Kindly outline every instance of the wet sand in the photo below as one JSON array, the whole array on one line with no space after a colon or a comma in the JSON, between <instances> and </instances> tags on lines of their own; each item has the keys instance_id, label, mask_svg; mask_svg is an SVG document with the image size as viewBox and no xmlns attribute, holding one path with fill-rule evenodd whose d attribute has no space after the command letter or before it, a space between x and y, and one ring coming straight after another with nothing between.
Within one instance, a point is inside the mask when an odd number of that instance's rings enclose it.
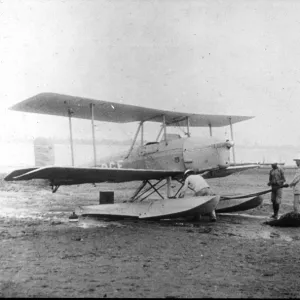
<instances>
[{"instance_id":1,"label":"wet sand","mask_svg":"<svg viewBox=\"0 0 300 300\"><path fill-rule=\"evenodd\" d=\"M269 194L265 195L263 205L253 210L236 214L219 214L217 223L211 223L204 217L198 222L188 222L180 220L155 222L126 220L120 221L105 221L94 218L82 218L77 222L69 222L68 217L77 205L85 205L97 204L100 190L114 190L116 199L121 201L133 193L136 183L120 184L83 185L78 187L62 187L54 194L41 182L35 181L32 185L19 183L8 183L0 180L0 228L1 250L0 281L0 297L7 297L114 297L272 297L300 297L299 274L300 229L271 227L262 224L272 213ZM226 178L209 180L211 187L217 192L224 194L246 194L267 189L268 170L259 170L230 176ZM292 196L291 189L285 189L281 214L292 210ZM285 171L288 182L293 177L293 171Z\"/></svg>"}]
</instances>

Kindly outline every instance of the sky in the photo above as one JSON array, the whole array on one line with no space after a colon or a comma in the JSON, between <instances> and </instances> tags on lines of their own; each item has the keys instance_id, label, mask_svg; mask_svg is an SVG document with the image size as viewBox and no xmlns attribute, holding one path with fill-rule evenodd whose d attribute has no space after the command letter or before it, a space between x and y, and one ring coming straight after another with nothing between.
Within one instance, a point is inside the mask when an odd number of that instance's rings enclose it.
<instances>
[{"instance_id":1,"label":"sky","mask_svg":"<svg viewBox=\"0 0 300 300\"><path fill-rule=\"evenodd\" d=\"M292 145L300 148L299 114L300 108L300 2L295 0L265 1L228 0L224 1L168 0L155 1L119 0L0 0L0 141L4 142L15 138L45 136L68 138L68 120L64 118L16 112L7 109L14 104L42 92L52 92L161 109L193 113L244 115L254 116L256 118L234 125L234 137L236 144L262 147ZM136 125L105 124L97 122L97 138L129 139L133 137ZM89 121L73 120L74 138L91 138L91 125ZM150 124L145 138L156 138L155 126ZM230 135L228 127L213 131L220 135ZM208 129L194 129L193 134L208 134Z\"/></svg>"}]
</instances>

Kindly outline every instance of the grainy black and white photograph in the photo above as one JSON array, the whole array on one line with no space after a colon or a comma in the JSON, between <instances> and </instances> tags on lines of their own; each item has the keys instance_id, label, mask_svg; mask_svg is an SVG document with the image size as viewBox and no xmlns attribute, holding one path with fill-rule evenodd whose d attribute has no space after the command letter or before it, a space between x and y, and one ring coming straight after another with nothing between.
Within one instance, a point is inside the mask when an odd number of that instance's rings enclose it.
<instances>
[{"instance_id":1,"label":"grainy black and white photograph","mask_svg":"<svg viewBox=\"0 0 300 300\"><path fill-rule=\"evenodd\" d=\"M298 129L300 104L300 2L293 0L0 0L0 297L87 298L300 298L299 276L300 214L300 133Z\"/></svg>"}]
</instances>

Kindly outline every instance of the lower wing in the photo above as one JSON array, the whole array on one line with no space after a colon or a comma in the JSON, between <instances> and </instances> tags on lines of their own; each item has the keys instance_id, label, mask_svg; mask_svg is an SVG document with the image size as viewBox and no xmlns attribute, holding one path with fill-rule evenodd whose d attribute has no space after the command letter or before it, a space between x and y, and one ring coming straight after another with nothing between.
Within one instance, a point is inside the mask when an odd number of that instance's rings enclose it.
<instances>
[{"instance_id":1,"label":"lower wing","mask_svg":"<svg viewBox=\"0 0 300 300\"><path fill-rule=\"evenodd\" d=\"M36 179L45 179L50 181L52 185L69 185L89 183L114 182L120 182L139 181L155 179L159 180L169 177L175 178L176 177L182 177L183 171L156 170L142 169L129 169L107 168L97 168L67 167L45 166L47 167L35 168L29 168L16 170L7 175L3 180L10 181L18 181ZM199 171L200 175L203 173L203 178L209 178L224 177L234 173L243 171L245 170L260 167L256 164L244 164L242 165L232 165L226 168L222 168Z\"/></svg>"},{"instance_id":2,"label":"lower wing","mask_svg":"<svg viewBox=\"0 0 300 300\"><path fill-rule=\"evenodd\" d=\"M38 167L33 167L31 168L26 168L15 170L13 171L4 178L4 180L9 181L13 181L18 179L14 179L22 175L32 171L38 169Z\"/></svg>"},{"instance_id":3,"label":"lower wing","mask_svg":"<svg viewBox=\"0 0 300 300\"><path fill-rule=\"evenodd\" d=\"M52 185L66 185L90 183L111 182L121 182L138 181L156 179L162 179L170 176L175 177L182 174L184 172L176 171L158 170L136 169L99 168L63 167L47 166L49 167L22 169L16 170L9 174L4 179L7 181L16 181L36 179L46 179L50 181Z\"/></svg>"}]
</instances>

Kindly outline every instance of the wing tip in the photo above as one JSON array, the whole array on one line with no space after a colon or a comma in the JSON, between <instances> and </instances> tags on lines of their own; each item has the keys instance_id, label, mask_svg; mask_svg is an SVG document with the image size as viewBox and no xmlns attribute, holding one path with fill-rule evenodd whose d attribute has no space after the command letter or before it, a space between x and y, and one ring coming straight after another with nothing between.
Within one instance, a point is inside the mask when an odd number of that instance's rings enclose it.
<instances>
[{"instance_id":1,"label":"wing tip","mask_svg":"<svg viewBox=\"0 0 300 300\"><path fill-rule=\"evenodd\" d=\"M41 92L22 101L17 103L12 106L8 108L9 110L20 111L26 112L27 110L27 106L26 108L27 103L31 103L34 101L38 101L43 98L46 98L50 96L58 95L60 95L55 93L49 92ZM30 113L30 110L29 111Z\"/></svg>"}]
</instances>

